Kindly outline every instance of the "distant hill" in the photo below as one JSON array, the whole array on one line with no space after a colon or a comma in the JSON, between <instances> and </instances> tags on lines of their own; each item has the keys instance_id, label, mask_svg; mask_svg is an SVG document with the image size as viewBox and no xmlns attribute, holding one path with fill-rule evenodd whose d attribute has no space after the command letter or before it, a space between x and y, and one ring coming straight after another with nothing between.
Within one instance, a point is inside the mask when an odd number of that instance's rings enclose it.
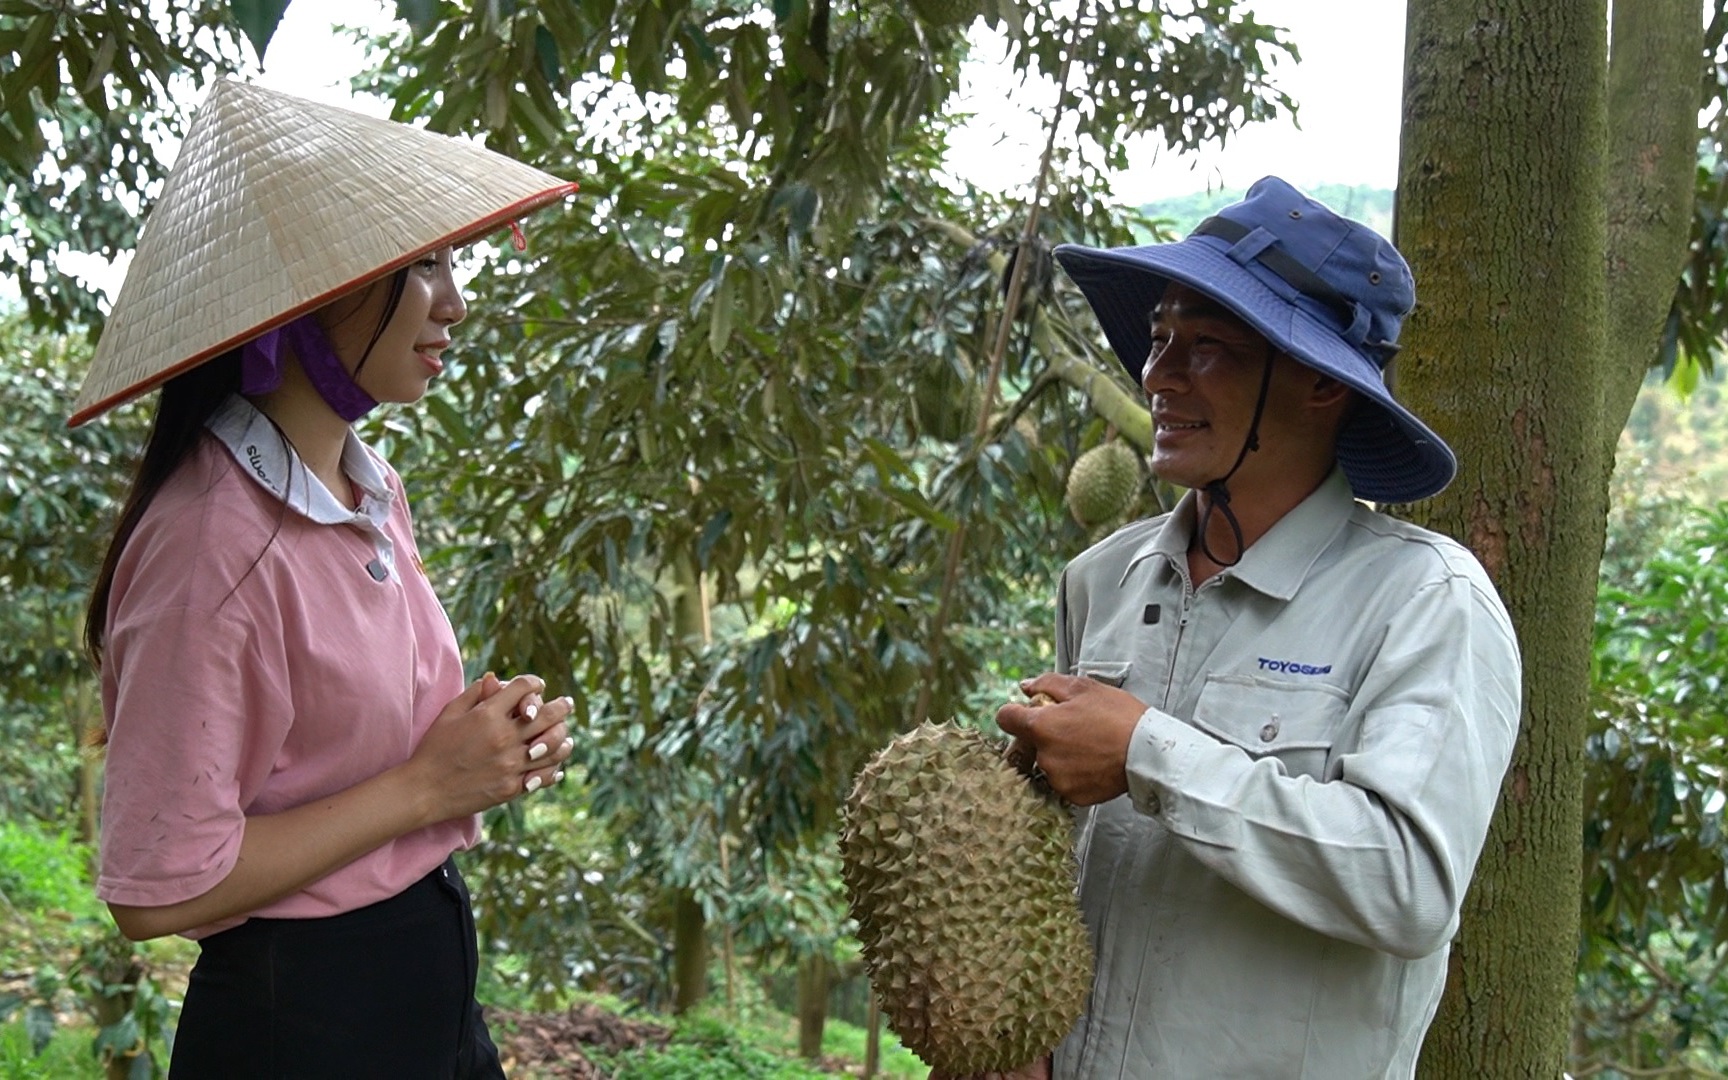
<instances>
[{"instance_id":1,"label":"distant hill","mask_svg":"<svg viewBox=\"0 0 1728 1080\"><path fill-rule=\"evenodd\" d=\"M1348 185L1331 183L1305 188L1305 193L1344 215L1363 222L1390 239L1393 217L1394 193L1392 189L1360 185ZM1240 200L1246 189L1225 189L1209 193L1204 192L1148 203L1141 207L1142 212L1166 223L1166 228L1178 237L1187 235L1199 222L1220 208Z\"/></svg>"}]
</instances>

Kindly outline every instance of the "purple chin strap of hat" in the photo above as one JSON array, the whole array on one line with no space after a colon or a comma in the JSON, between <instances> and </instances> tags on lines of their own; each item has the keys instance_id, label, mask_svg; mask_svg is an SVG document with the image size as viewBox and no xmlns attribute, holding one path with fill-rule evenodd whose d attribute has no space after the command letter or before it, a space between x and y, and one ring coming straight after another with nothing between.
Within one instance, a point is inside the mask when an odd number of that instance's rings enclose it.
<instances>
[{"instance_id":1,"label":"purple chin strap of hat","mask_svg":"<svg viewBox=\"0 0 1728 1080\"><path fill-rule=\"evenodd\" d=\"M1249 453L1259 450L1258 429L1267 399L1276 354L1269 345L1253 417L1243 447L1231 468L1223 477L1205 484L1203 490L1208 497L1196 527L1201 553L1219 566L1226 568L1239 564L1245 552L1244 537L1238 520L1231 509L1227 482L1241 466ZM1220 512L1233 535L1236 551L1235 556L1227 561L1219 558L1210 548L1207 538L1207 531L1213 510Z\"/></svg>"},{"instance_id":2,"label":"purple chin strap of hat","mask_svg":"<svg viewBox=\"0 0 1728 1080\"><path fill-rule=\"evenodd\" d=\"M313 314L307 314L261 335L244 345L241 367L241 394L252 395L267 393L281 385L283 377L282 347L285 342L293 351L307 377L326 403L346 421L353 422L377 406L377 401L358 385L345 367Z\"/></svg>"}]
</instances>

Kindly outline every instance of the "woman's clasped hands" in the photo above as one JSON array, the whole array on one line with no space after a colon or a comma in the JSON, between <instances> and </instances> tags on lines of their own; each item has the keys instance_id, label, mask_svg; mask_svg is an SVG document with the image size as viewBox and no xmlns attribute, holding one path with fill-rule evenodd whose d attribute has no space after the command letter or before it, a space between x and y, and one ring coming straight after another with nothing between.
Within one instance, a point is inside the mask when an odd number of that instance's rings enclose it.
<instances>
[{"instance_id":1,"label":"woman's clasped hands","mask_svg":"<svg viewBox=\"0 0 1728 1080\"><path fill-rule=\"evenodd\" d=\"M505 682L489 671L449 703L430 727L406 766L419 772L419 786L433 800L432 820L444 820L480 812L558 782L574 746L567 724L575 703L567 696L544 701L545 682L535 675L519 675Z\"/></svg>"}]
</instances>

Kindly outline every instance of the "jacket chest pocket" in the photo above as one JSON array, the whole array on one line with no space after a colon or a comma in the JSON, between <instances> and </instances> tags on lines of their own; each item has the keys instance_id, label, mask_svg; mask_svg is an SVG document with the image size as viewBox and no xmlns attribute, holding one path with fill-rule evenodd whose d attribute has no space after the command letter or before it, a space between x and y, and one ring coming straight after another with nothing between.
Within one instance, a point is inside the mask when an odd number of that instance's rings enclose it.
<instances>
[{"instance_id":1,"label":"jacket chest pocket","mask_svg":"<svg viewBox=\"0 0 1728 1080\"><path fill-rule=\"evenodd\" d=\"M1254 758L1274 758L1288 775L1330 779L1328 767L1336 747L1344 740L1348 721L1348 702L1342 690L1328 686L1293 686L1283 682L1270 682L1247 676L1209 675L1195 706L1192 724L1218 738L1242 749Z\"/></svg>"},{"instance_id":2,"label":"jacket chest pocket","mask_svg":"<svg viewBox=\"0 0 1728 1080\"><path fill-rule=\"evenodd\" d=\"M1074 673L1115 688L1123 688L1128 679L1131 668L1131 662L1110 660L1084 659L1075 662Z\"/></svg>"}]
</instances>

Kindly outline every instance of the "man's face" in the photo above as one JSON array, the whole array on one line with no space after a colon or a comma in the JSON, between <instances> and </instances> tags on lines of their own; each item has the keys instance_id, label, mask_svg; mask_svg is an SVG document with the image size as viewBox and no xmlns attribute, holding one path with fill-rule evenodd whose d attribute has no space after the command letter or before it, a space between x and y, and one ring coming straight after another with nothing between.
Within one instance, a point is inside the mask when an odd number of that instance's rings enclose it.
<instances>
[{"instance_id":1,"label":"man's face","mask_svg":"<svg viewBox=\"0 0 1728 1080\"><path fill-rule=\"evenodd\" d=\"M1229 475L1248 437L1266 365L1273 363L1272 381L1259 428L1260 451L1248 455L1229 486L1237 494L1260 477L1276 476L1280 444L1300 435L1306 419L1299 403L1318 374L1275 350L1267 339L1217 302L1184 284L1171 282L1151 316L1152 347L1143 368L1142 381L1154 421L1153 472L1164 481L1196 489Z\"/></svg>"}]
</instances>

